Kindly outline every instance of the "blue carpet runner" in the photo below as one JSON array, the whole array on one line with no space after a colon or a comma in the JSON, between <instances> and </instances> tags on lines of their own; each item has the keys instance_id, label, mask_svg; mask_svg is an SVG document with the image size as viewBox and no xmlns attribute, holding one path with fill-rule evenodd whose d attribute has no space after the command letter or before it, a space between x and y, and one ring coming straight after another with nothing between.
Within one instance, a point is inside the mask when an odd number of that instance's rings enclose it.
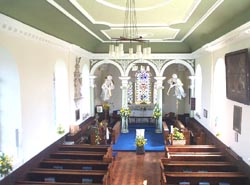
<instances>
[{"instance_id":1,"label":"blue carpet runner","mask_svg":"<svg viewBox=\"0 0 250 185\"><path fill-rule=\"evenodd\" d=\"M161 151L165 151L163 134L161 133L155 133L155 128L154 126L142 125L131 125L133 126L129 126L129 133L121 133L117 141L112 147L114 151L135 151L136 149L135 143L136 129L145 129L145 138L147 139L147 143L145 146L145 151L155 151L153 152Z\"/></svg>"}]
</instances>

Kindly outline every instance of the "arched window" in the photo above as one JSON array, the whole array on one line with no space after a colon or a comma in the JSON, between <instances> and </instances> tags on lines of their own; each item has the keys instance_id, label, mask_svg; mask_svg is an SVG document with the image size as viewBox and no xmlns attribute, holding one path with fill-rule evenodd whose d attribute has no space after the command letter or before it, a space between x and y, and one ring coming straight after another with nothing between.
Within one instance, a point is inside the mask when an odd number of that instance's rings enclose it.
<instances>
[{"instance_id":1,"label":"arched window","mask_svg":"<svg viewBox=\"0 0 250 185\"><path fill-rule=\"evenodd\" d=\"M223 127L223 124L226 123L222 120L224 116L224 109L223 105L225 105L224 100L225 102L226 96L226 79L225 68L225 64L223 59L219 59L216 63L215 67L214 76L214 90L213 94L214 99L213 108L213 112L214 118L213 116L214 121L211 122L214 123L215 133L216 135L220 135Z\"/></svg>"},{"instance_id":2,"label":"arched window","mask_svg":"<svg viewBox=\"0 0 250 185\"><path fill-rule=\"evenodd\" d=\"M21 103L20 82L18 70L16 63L13 58L9 52L5 50L0 48L0 109L1 107L0 114L0 150L6 154L13 157L13 162L14 166L22 160L20 150L21 152L21 137L22 133L21 110Z\"/></svg>"},{"instance_id":3,"label":"arched window","mask_svg":"<svg viewBox=\"0 0 250 185\"><path fill-rule=\"evenodd\" d=\"M57 61L55 65L54 82L54 95L55 99L54 101L55 107L54 105L55 117L55 124L58 126L60 124L64 126L64 128L67 128L69 119L68 115L69 109L67 108L68 104L68 77L67 68L64 62L65 61Z\"/></svg>"},{"instance_id":4,"label":"arched window","mask_svg":"<svg viewBox=\"0 0 250 185\"><path fill-rule=\"evenodd\" d=\"M195 115L199 118L201 117L202 109L202 98L201 100L202 94L202 75L201 66L198 64L196 68L196 73L195 77L196 75L195 82L195 92L196 102Z\"/></svg>"},{"instance_id":5,"label":"arched window","mask_svg":"<svg viewBox=\"0 0 250 185\"><path fill-rule=\"evenodd\" d=\"M82 110L82 114L86 114L90 112L90 106L86 106L86 105L90 105L90 94L89 90L86 89L89 89L90 85L89 78L89 66L87 64L83 64L82 71L82 91L85 90L83 91L85 92L81 92L83 96L82 103L82 107L81 105Z\"/></svg>"}]
</instances>

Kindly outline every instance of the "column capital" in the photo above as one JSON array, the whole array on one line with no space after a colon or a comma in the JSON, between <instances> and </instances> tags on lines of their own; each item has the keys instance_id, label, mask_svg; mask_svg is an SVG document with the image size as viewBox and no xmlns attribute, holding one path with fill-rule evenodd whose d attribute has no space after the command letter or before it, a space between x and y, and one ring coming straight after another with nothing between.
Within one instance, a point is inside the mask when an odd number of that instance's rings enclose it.
<instances>
[{"instance_id":1,"label":"column capital","mask_svg":"<svg viewBox=\"0 0 250 185\"><path fill-rule=\"evenodd\" d=\"M127 76L122 76L118 78L123 81L127 81L132 77Z\"/></svg>"},{"instance_id":2,"label":"column capital","mask_svg":"<svg viewBox=\"0 0 250 185\"><path fill-rule=\"evenodd\" d=\"M94 84L96 77L97 76L89 76L90 87L94 88L95 86L95 82Z\"/></svg>"},{"instance_id":3,"label":"column capital","mask_svg":"<svg viewBox=\"0 0 250 185\"><path fill-rule=\"evenodd\" d=\"M127 89L128 87L128 80L132 77L126 76L122 76L118 78L122 81L122 86L119 88L123 89Z\"/></svg>"},{"instance_id":4,"label":"column capital","mask_svg":"<svg viewBox=\"0 0 250 185\"><path fill-rule=\"evenodd\" d=\"M154 79L158 81L162 81L166 79L166 77L158 76L154 77Z\"/></svg>"},{"instance_id":5,"label":"column capital","mask_svg":"<svg viewBox=\"0 0 250 185\"><path fill-rule=\"evenodd\" d=\"M189 78L191 82L189 88L193 89L195 85L194 83L195 81L196 76L190 76L187 78Z\"/></svg>"},{"instance_id":6,"label":"column capital","mask_svg":"<svg viewBox=\"0 0 250 185\"><path fill-rule=\"evenodd\" d=\"M164 79L165 81L166 77L157 76L153 78L156 80L157 89L164 89L164 87L162 85Z\"/></svg>"}]
</instances>

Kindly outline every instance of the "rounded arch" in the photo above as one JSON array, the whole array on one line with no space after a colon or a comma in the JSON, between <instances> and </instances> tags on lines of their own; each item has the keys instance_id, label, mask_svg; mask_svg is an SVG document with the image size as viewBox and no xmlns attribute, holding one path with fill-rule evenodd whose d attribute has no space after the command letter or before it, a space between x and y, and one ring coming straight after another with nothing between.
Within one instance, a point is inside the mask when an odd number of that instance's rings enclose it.
<instances>
[{"instance_id":1,"label":"rounded arch","mask_svg":"<svg viewBox=\"0 0 250 185\"><path fill-rule=\"evenodd\" d=\"M94 64L91 69L90 71L90 75L93 76L97 68L103 64L112 64L117 67L122 77L124 74L122 67L119 65L120 64L114 61L105 59L105 60L100 61Z\"/></svg>"},{"instance_id":2,"label":"rounded arch","mask_svg":"<svg viewBox=\"0 0 250 185\"><path fill-rule=\"evenodd\" d=\"M82 91L85 90L83 89L88 89L90 87L89 74L89 67L84 61L82 68ZM86 91L82 92L82 93L83 97L82 104L81 109L82 107L82 113L84 114L88 114L86 113L90 112L90 107L85 105L90 105L90 93L89 91Z\"/></svg>"},{"instance_id":3,"label":"rounded arch","mask_svg":"<svg viewBox=\"0 0 250 185\"><path fill-rule=\"evenodd\" d=\"M140 60L135 60L135 61L128 65L128 66L125 72L125 76L129 76L128 75L131 69L134 65L138 63L142 63L142 61ZM143 60L143 63L145 63L152 67L155 72L155 74L159 74L159 72L156 66L151 62L147 60Z\"/></svg>"},{"instance_id":4,"label":"rounded arch","mask_svg":"<svg viewBox=\"0 0 250 185\"><path fill-rule=\"evenodd\" d=\"M200 117L201 116L202 108L202 69L199 63L196 67L196 71L195 78L196 76L195 85L195 95L196 99L195 103L196 103L195 105L196 109L195 107L196 116Z\"/></svg>"},{"instance_id":5,"label":"rounded arch","mask_svg":"<svg viewBox=\"0 0 250 185\"><path fill-rule=\"evenodd\" d=\"M214 80L213 87L213 110L212 108L213 114L213 121L214 125L211 125L214 130L216 135L218 135L222 134L223 128L226 127L224 118L226 117L225 112L225 107L224 107L226 103L225 104L226 96L226 74L225 63L223 58L219 58L216 62L215 64L214 73L214 77L213 82Z\"/></svg>"},{"instance_id":6,"label":"rounded arch","mask_svg":"<svg viewBox=\"0 0 250 185\"><path fill-rule=\"evenodd\" d=\"M0 116L0 151L1 151L9 155L14 157L14 163L17 162L20 153L19 152L21 146L22 122L21 97L20 86L20 80L18 68L16 62L9 51L0 47L0 109L1 107Z\"/></svg>"},{"instance_id":7,"label":"rounded arch","mask_svg":"<svg viewBox=\"0 0 250 185\"><path fill-rule=\"evenodd\" d=\"M160 72L160 76L163 76L163 74L166 68L172 64L181 64L185 66L189 71L191 76L194 76L195 72L193 68L189 63L184 60L177 59L173 59L175 60L172 60L163 65L162 70Z\"/></svg>"},{"instance_id":8,"label":"rounded arch","mask_svg":"<svg viewBox=\"0 0 250 185\"><path fill-rule=\"evenodd\" d=\"M59 125L60 124L64 126L64 128L67 128L68 120L68 113L69 111L67 107L68 103L68 98L69 96L68 91L64 90L67 89L69 89L68 84L68 73L67 66L64 60L59 60L61 59L57 60L54 67L55 79L55 85L54 89L55 99L55 121L56 125Z\"/></svg>"}]
</instances>

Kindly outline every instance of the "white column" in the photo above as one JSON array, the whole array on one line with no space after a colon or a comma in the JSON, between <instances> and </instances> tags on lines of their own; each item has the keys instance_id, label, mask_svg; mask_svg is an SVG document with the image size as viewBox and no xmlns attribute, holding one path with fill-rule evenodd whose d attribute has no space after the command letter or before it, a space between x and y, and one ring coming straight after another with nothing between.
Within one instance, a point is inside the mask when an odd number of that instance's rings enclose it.
<instances>
[{"instance_id":1,"label":"white column","mask_svg":"<svg viewBox=\"0 0 250 185\"><path fill-rule=\"evenodd\" d=\"M124 108L128 108L128 96L127 98L128 90L128 81L130 78L131 77L123 76L118 78L122 81L122 87L121 85L122 93L122 107ZM122 125L121 129L122 127L121 132L123 133L127 133L129 132L128 127L128 120L124 120L126 119L124 117L122 120Z\"/></svg>"},{"instance_id":2,"label":"white column","mask_svg":"<svg viewBox=\"0 0 250 185\"><path fill-rule=\"evenodd\" d=\"M195 98L195 76L189 76L190 82L190 87L189 85L190 91L190 98ZM191 118L194 117L194 110L191 110L191 103L190 106L190 116Z\"/></svg>"},{"instance_id":3,"label":"white column","mask_svg":"<svg viewBox=\"0 0 250 185\"><path fill-rule=\"evenodd\" d=\"M95 116L95 112L94 99L94 95L95 81L96 76L89 76L90 84L90 116Z\"/></svg>"},{"instance_id":4,"label":"white column","mask_svg":"<svg viewBox=\"0 0 250 185\"><path fill-rule=\"evenodd\" d=\"M162 91L164 88L162 84L163 84L163 80L167 79L165 78L167 77L154 77L155 81L156 79L157 96L157 102L159 106L160 110L162 111ZM162 133L162 113L161 111L161 115L159 118L158 129L157 127L155 132L158 133Z\"/></svg>"}]
</instances>

